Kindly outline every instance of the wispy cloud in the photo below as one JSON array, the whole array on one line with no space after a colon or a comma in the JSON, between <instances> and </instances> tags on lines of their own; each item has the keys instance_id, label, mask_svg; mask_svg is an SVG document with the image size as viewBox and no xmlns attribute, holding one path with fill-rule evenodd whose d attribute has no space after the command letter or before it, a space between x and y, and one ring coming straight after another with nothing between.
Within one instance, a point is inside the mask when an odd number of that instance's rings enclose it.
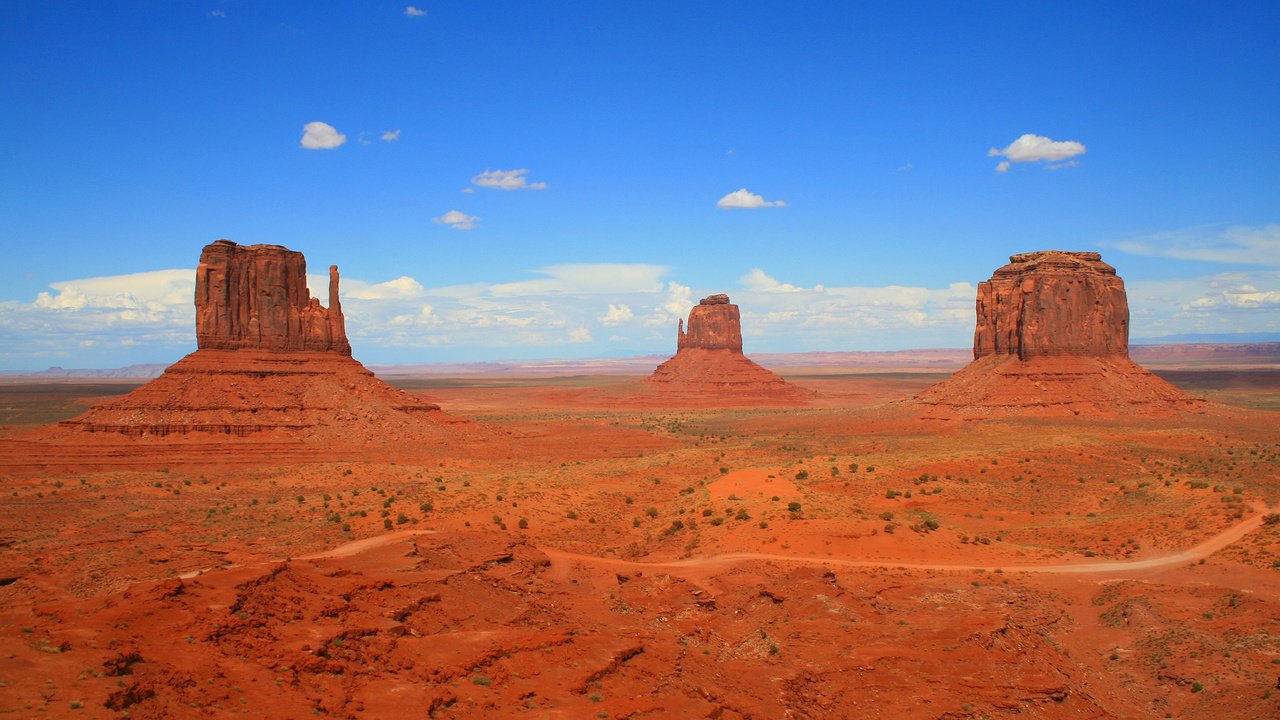
<instances>
[{"instance_id":1,"label":"wispy cloud","mask_svg":"<svg viewBox=\"0 0 1280 720\"><path fill-rule=\"evenodd\" d=\"M404 14L409 17L421 17L427 14L426 10L421 9L409 4L404 10Z\"/></svg>"},{"instance_id":2,"label":"wispy cloud","mask_svg":"<svg viewBox=\"0 0 1280 720\"><path fill-rule=\"evenodd\" d=\"M476 222L479 218L462 212L457 210L451 210L439 217L433 218L433 222L439 224L446 224L455 230L465 231L474 229Z\"/></svg>"},{"instance_id":3,"label":"wispy cloud","mask_svg":"<svg viewBox=\"0 0 1280 720\"><path fill-rule=\"evenodd\" d=\"M786 207L787 203L782 200L767 201L760 195L750 192L745 187L724 196L717 201L717 207L724 209L750 209L770 207Z\"/></svg>"},{"instance_id":4,"label":"wispy cloud","mask_svg":"<svg viewBox=\"0 0 1280 720\"><path fill-rule=\"evenodd\" d=\"M400 128L393 131L384 131L381 135L381 140L385 142L393 142L399 139L401 132Z\"/></svg>"},{"instance_id":5,"label":"wispy cloud","mask_svg":"<svg viewBox=\"0 0 1280 720\"><path fill-rule=\"evenodd\" d=\"M346 142L347 136L341 133L334 127L324 122L318 121L308 122L304 127L304 131L300 144L303 149L335 149Z\"/></svg>"},{"instance_id":6,"label":"wispy cloud","mask_svg":"<svg viewBox=\"0 0 1280 720\"><path fill-rule=\"evenodd\" d=\"M1185 260L1280 267L1280 223L1256 227L1238 226L1206 225L1150 234L1103 244L1133 255L1163 257Z\"/></svg>"},{"instance_id":7,"label":"wispy cloud","mask_svg":"<svg viewBox=\"0 0 1280 720\"><path fill-rule=\"evenodd\" d=\"M1085 145L1077 141L1054 141L1047 137L1028 133L1022 135L1003 149L992 147L987 152L987 157L1005 157L996 167L997 172L1006 173L1011 167L1010 163L1028 163L1041 162L1060 163L1050 166L1050 170L1066 167L1074 167L1075 163L1061 163L1061 161L1086 153Z\"/></svg>"},{"instance_id":8,"label":"wispy cloud","mask_svg":"<svg viewBox=\"0 0 1280 720\"><path fill-rule=\"evenodd\" d=\"M511 191L516 190L542 190L548 187L546 182L537 182L529 183L527 177L529 169L499 170L486 170L477 175L472 177L471 181L474 185L491 189Z\"/></svg>"}]
</instances>

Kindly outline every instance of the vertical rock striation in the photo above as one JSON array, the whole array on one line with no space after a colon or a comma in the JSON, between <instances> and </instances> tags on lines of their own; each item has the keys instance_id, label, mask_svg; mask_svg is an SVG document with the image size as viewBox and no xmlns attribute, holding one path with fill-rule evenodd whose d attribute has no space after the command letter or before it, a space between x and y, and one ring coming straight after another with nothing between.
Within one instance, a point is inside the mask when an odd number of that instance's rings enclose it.
<instances>
[{"instance_id":1,"label":"vertical rock striation","mask_svg":"<svg viewBox=\"0 0 1280 720\"><path fill-rule=\"evenodd\" d=\"M677 346L678 351L690 348L715 349L724 349L739 353L743 352L739 306L730 303L728 296L724 294L716 294L703 299L690 311L687 333L683 319L678 325Z\"/></svg>"},{"instance_id":2,"label":"vertical rock striation","mask_svg":"<svg viewBox=\"0 0 1280 720\"><path fill-rule=\"evenodd\" d=\"M1009 264L998 269L988 281L979 284L976 303L977 319L974 343L974 359L996 354L1015 355L1022 359L1041 356L1127 357L1129 312L1123 281L1112 266L1102 262L1098 252L1039 251L1011 256Z\"/></svg>"},{"instance_id":3,"label":"vertical rock striation","mask_svg":"<svg viewBox=\"0 0 1280 720\"><path fill-rule=\"evenodd\" d=\"M741 319L738 306L731 303L727 295L718 294L707 297L691 309L687 325L682 319L677 326L677 354L659 366L645 382L647 392L660 394L666 403L705 405L743 404L793 404L807 400L813 393L797 387L745 357L742 351Z\"/></svg>"},{"instance_id":4,"label":"vertical rock striation","mask_svg":"<svg viewBox=\"0 0 1280 720\"><path fill-rule=\"evenodd\" d=\"M1203 404L1130 360L1128 354L1128 303L1122 279L1096 252L1042 251L1011 256L1009 264L996 270L990 280L978 284L973 361L948 379L916 395L914 402L927 408L925 417L936 419L970 419L1006 415L1051 415L1080 416L1155 415L1200 408Z\"/></svg>"},{"instance_id":5,"label":"vertical rock striation","mask_svg":"<svg viewBox=\"0 0 1280 720\"><path fill-rule=\"evenodd\" d=\"M434 426L458 424L435 405L386 384L352 358L340 304L338 267L330 266L328 308L308 296L304 255L276 245L241 246L224 239L204 247L197 272L195 297L198 349L165 370L162 375L129 393L99 405L76 418L61 422L59 428L109 437L162 438L171 436L234 437L255 436L271 442L305 440L328 443L336 447L423 440L433 442L449 436Z\"/></svg>"},{"instance_id":6,"label":"vertical rock striation","mask_svg":"<svg viewBox=\"0 0 1280 720\"><path fill-rule=\"evenodd\" d=\"M228 240L220 240L203 248L197 270L195 295L198 348L223 350L246 349L277 351L320 351L351 355L339 299L337 266L330 266L329 308L309 296L306 281L306 264L303 254L277 245L242 246Z\"/></svg>"}]
</instances>

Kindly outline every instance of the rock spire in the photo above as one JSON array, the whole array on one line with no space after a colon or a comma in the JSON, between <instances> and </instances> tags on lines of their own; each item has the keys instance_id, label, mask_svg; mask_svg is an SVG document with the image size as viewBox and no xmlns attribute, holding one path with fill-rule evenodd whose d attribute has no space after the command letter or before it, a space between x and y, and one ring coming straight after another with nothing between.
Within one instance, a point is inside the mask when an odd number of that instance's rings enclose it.
<instances>
[{"instance_id":1,"label":"rock spire","mask_svg":"<svg viewBox=\"0 0 1280 720\"><path fill-rule=\"evenodd\" d=\"M322 351L350 355L351 348L347 338L339 297L339 273L336 265L330 267L329 308L309 296L306 280L306 264L303 254L277 245L240 245L228 240L219 240L203 248L197 270L195 299L198 348L223 350L246 349L277 351Z\"/></svg>"}]
</instances>

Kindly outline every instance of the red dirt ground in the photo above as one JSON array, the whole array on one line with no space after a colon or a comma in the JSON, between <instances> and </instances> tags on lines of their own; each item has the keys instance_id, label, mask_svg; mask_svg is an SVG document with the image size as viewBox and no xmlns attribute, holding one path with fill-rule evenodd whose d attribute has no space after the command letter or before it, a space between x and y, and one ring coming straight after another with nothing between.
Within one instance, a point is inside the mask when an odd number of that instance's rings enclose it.
<instances>
[{"instance_id":1,"label":"red dirt ground","mask_svg":"<svg viewBox=\"0 0 1280 720\"><path fill-rule=\"evenodd\" d=\"M117 386L80 383L71 391L0 385L7 426L0 450L0 712L19 717L562 717L1255 718L1280 716L1280 525L1261 520L1280 499L1280 381L1263 372L1244 384L1189 370L1177 381L1209 405L1150 419L1125 415L1015 418L949 423L920 419L896 403L944 376L914 373L792 375L786 379L817 394L800 407L657 407L616 401L633 393L635 377L401 379L400 386L463 421L412 442L350 443L327 433L298 440L280 432L150 439L94 432L78 443L35 427L73 415Z\"/></svg>"}]
</instances>

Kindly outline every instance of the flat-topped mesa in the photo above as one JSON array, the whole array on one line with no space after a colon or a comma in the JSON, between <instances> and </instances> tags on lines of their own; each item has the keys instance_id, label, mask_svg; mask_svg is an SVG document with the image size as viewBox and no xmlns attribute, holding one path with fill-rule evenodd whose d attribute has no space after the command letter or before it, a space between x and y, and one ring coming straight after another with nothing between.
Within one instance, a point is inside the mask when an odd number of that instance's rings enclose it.
<instances>
[{"instance_id":1,"label":"flat-topped mesa","mask_svg":"<svg viewBox=\"0 0 1280 720\"><path fill-rule=\"evenodd\" d=\"M677 351L689 348L716 349L725 349L742 354L742 342L740 313L737 305L731 304L726 294L716 294L703 299L690 312L687 333L682 319L678 326Z\"/></svg>"},{"instance_id":2,"label":"flat-topped mesa","mask_svg":"<svg viewBox=\"0 0 1280 720\"><path fill-rule=\"evenodd\" d=\"M974 341L974 359L996 354L1015 355L1022 359L1045 356L1128 357L1129 310L1123 282L1113 267L1103 262L1097 252L1040 251L1011 255L1009 264L995 271L989 281L979 283L976 302L977 320Z\"/></svg>"},{"instance_id":3,"label":"flat-topped mesa","mask_svg":"<svg viewBox=\"0 0 1280 720\"><path fill-rule=\"evenodd\" d=\"M306 263L302 253L279 246L266 244L242 246L228 240L219 240L203 248L196 274L195 302L198 348L226 350L247 349L278 351L323 351L351 355L339 298L339 277L336 265L330 267L329 304L328 309L309 294L306 282Z\"/></svg>"}]
</instances>

